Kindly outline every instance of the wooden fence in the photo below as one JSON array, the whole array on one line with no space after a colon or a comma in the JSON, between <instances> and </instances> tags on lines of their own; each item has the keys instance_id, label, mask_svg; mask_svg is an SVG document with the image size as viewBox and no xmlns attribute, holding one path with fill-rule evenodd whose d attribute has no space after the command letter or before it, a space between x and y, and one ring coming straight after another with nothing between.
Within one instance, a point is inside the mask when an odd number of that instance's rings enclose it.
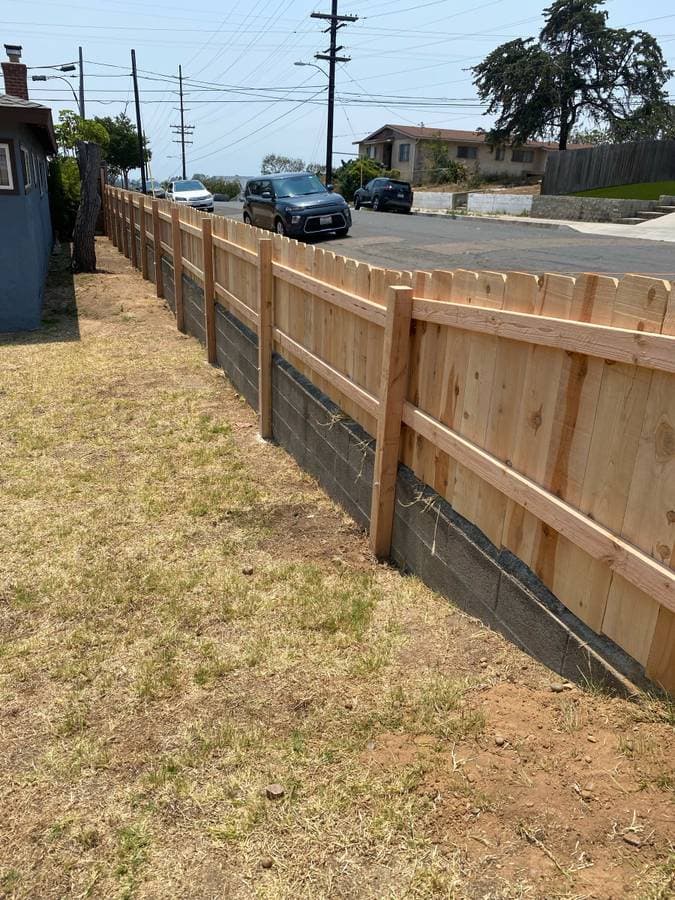
<instances>
[{"instance_id":1,"label":"wooden fence","mask_svg":"<svg viewBox=\"0 0 675 900\"><path fill-rule=\"evenodd\" d=\"M215 304L223 306L257 333L259 340L259 419L262 436L271 436L272 352L279 352L377 440L371 518L371 544L382 558L389 553L398 461L403 462L500 547L506 547L529 566L550 590L594 631L609 637L639 662L653 680L675 690L675 297L668 281L644 276L562 275L458 270L408 273L381 269L336 255L326 246L307 245L226 219L114 189L105 188L106 233L156 285L157 296L163 296L161 256L173 266L177 326L186 327L181 272L205 289L204 330L209 361L215 362ZM148 246L153 248L154 272L148 271Z\"/></svg>"},{"instance_id":2,"label":"wooden fence","mask_svg":"<svg viewBox=\"0 0 675 900\"><path fill-rule=\"evenodd\" d=\"M644 182L665 181L675 179L675 140L648 140L642 141L601 145L584 149L553 152L548 154L541 190L544 195L566 194L589 189Z\"/></svg>"}]
</instances>

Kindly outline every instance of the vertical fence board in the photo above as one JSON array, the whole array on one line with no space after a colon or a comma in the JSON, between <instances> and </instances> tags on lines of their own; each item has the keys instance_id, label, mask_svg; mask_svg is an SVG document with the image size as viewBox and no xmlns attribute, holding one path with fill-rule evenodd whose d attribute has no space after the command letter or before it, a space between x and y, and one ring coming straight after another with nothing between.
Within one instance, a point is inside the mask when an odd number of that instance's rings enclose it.
<instances>
[{"instance_id":1,"label":"vertical fence board","mask_svg":"<svg viewBox=\"0 0 675 900\"><path fill-rule=\"evenodd\" d=\"M203 272L203 289L207 359L210 364L215 364L217 360L216 353L215 301L214 286L212 226L211 220L207 217L201 220L202 235L201 240L201 245Z\"/></svg>"},{"instance_id":2,"label":"vertical fence board","mask_svg":"<svg viewBox=\"0 0 675 900\"><path fill-rule=\"evenodd\" d=\"M262 438L271 439L273 435L272 418L272 366L274 315L274 280L272 272L272 242L268 239L261 239L258 244L259 263L258 268L258 309L259 313L258 328L258 383L259 391L258 404L259 432Z\"/></svg>"},{"instance_id":3,"label":"vertical fence board","mask_svg":"<svg viewBox=\"0 0 675 900\"><path fill-rule=\"evenodd\" d=\"M155 269L155 275L156 295L159 299L164 297L163 282L163 275L161 263L162 255L162 251L160 242L159 211L159 201L153 198L152 204L153 242L153 250Z\"/></svg>"}]
</instances>

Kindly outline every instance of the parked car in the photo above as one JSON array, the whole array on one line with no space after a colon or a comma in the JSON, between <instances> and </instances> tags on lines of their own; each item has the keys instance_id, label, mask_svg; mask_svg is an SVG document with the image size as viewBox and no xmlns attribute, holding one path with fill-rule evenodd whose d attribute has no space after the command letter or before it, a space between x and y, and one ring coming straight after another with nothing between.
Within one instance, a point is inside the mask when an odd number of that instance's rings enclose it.
<instances>
[{"instance_id":1,"label":"parked car","mask_svg":"<svg viewBox=\"0 0 675 900\"><path fill-rule=\"evenodd\" d=\"M213 212L214 208L214 197L199 180L182 180L170 182L166 192L167 199L179 203L183 203L203 211Z\"/></svg>"},{"instance_id":2,"label":"parked car","mask_svg":"<svg viewBox=\"0 0 675 900\"><path fill-rule=\"evenodd\" d=\"M308 236L330 233L345 237L352 223L349 206L341 195L334 193L331 186L325 187L316 175L307 173L293 173L265 176L248 180L245 190L243 214L244 222L273 230L279 234L293 236Z\"/></svg>"},{"instance_id":3,"label":"parked car","mask_svg":"<svg viewBox=\"0 0 675 900\"><path fill-rule=\"evenodd\" d=\"M362 206L371 206L374 211L379 211L387 209L397 209L410 214L413 201L413 193L410 183L390 178L379 177L373 179L364 186L356 190L354 197L354 208L358 210Z\"/></svg>"},{"instance_id":4,"label":"parked car","mask_svg":"<svg viewBox=\"0 0 675 900\"><path fill-rule=\"evenodd\" d=\"M164 199L166 196L166 191L160 182L153 179L147 179L146 184L146 194L156 199Z\"/></svg>"}]
</instances>

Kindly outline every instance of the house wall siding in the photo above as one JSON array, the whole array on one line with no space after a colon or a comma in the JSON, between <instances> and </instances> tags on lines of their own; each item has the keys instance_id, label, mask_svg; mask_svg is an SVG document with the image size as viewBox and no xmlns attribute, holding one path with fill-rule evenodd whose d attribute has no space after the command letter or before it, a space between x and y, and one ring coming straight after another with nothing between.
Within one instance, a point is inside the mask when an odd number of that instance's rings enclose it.
<instances>
[{"instance_id":1,"label":"house wall siding","mask_svg":"<svg viewBox=\"0 0 675 900\"><path fill-rule=\"evenodd\" d=\"M456 141L447 141L450 158L463 164L470 173L477 170L486 175L503 175L508 178L530 175L543 175L546 164L547 152L543 149L534 149L534 159L528 163L512 161L512 148L506 148L504 160L496 160L496 154L487 145ZM392 156L391 167L399 171L402 179L410 181L414 184L420 184L429 180L429 170L432 165L427 141L401 135L391 135L387 132L382 135L382 139L372 144L360 143L359 148L360 156L367 156L369 147L372 158L380 162L385 162L385 147L392 145ZM477 159L462 159L457 156L459 146L468 146L477 148ZM400 145L410 143L410 159L406 162L399 162ZM393 136L393 144L389 141Z\"/></svg>"},{"instance_id":2,"label":"house wall siding","mask_svg":"<svg viewBox=\"0 0 675 900\"><path fill-rule=\"evenodd\" d=\"M26 194L21 161L21 145L40 160L45 161L45 151L29 127L3 127L0 119L0 135L13 141L15 162L14 174L18 188L18 194L0 194L0 271L2 275L0 282L0 332L34 330L40 326L44 287L53 240L46 184L41 191L40 183L34 184Z\"/></svg>"}]
</instances>

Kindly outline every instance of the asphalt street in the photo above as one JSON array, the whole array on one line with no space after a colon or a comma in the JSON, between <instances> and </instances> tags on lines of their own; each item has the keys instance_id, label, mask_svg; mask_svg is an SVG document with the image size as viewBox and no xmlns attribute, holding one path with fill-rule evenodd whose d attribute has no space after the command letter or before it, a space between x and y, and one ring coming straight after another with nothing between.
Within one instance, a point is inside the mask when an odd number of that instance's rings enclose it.
<instances>
[{"instance_id":1,"label":"asphalt street","mask_svg":"<svg viewBox=\"0 0 675 900\"><path fill-rule=\"evenodd\" d=\"M336 252L377 266L402 270L469 268L500 271L555 272L574 274L584 271L620 275L628 272L646 274L675 280L675 245L671 243L629 239L579 233L566 226L548 227L476 219L378 213L364 209L353 212L353 226L348 237L342 239L324 238L319 243ZM242 220L242 203L215 203L215 213Z\"/></svg>"}]
</instances>

